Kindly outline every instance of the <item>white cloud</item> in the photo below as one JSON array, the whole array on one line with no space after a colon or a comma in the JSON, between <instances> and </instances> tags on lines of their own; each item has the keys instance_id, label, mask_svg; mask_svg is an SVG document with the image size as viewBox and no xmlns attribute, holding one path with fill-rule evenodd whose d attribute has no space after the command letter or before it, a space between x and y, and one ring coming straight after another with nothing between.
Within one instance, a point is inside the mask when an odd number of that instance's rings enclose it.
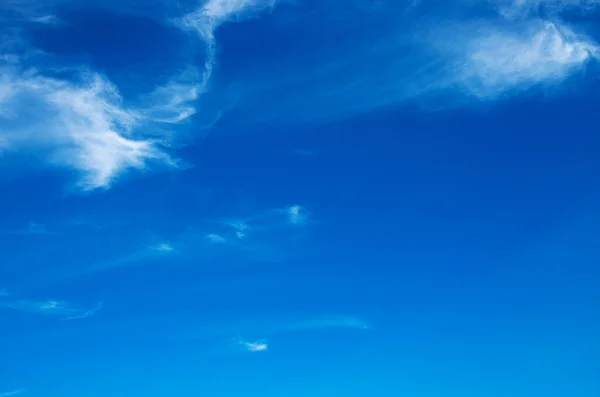
<instances>
[{"instance_id":1,"label":"white cloud","mask_svg":"<svg viewBox=\"0 0 600 397\"><path fill-rule=\"evenodd\" d=\"M591 39L576 34L566 26L557 23L537 19L511 23L484 23L466 24L452 28L452 35L447 31L442 32L435 44L446 62L454 63L454 67L447 71L439 84L432 88L444 88L457 89L469 96L482 100L494 100L506 94L526 91L532 88L556 85L582 69L599 54L598 47Z\"/></svg>"},{"instance_id":2,"label":"white cloud","mask_svg":"<svg viewBox=\"0 0 600 397\"><path fill-rule=\"evenodd\" d=\"M220 235L219 235L215 233L211 233L206 235L206 239L210 242L216 244L221 244L226 242L226 239Z\"/></svg>"},{"instance_id":3,"label":"white cloud","mask_svg":"<svg viewBox=\"0 0 600 397\"><path fill-rule=\"evenodd\" d=\"M183 28L197 31L202 37L208 41L214 41L214 31L221 25L226 22L233 20L239 20L252 17L258 12L264 9L274 7L278 0L209 0L201 7L185 16L179 21L179 25Z\"/></svg>"},{"instance_id":4,"label":"white cloud","mask_svg":"<svg viewBox=\"0 0 600 397\"><path fill-rule=\"evenodd\" d=\"M275 5L276 0L210 0L194 11L175 22L179 27L199 33L208 46L203 72L191 67L145 96L140 96L141 106L132 108L125 105L116 87L97 73L87 73L77 79L56 77L57 73L48 74L33 70L20 70L19 56L8 53L6 44L2 46L5 66L0 65L0 150L9 151L34 150L51 164L71 169L81 174L77 184L83 191L110 187L115 180L129 170L144 170L153 164L171 167L179 165L164 151L171 141L163 126L183 123L197 112L195 102L206 89L212 74L216 56L215 29L226 21L252 17L257 12ZM17 1L13 1L4 6L22 15L26 21L44 24L55 24L61 22L51 11L52 2L46 7L37 7ZM73 75L71 70L61 75Z\"/></svg>"},{"instance_id":5,"label":"white cloud","mask_svg":"<svg viewBox=\"0 0 600 397\"><path fill-rule=\"evenodd\" d=\"M293 205L287 208L287 212L289 217L289 221L294 225L297 225L305 223L306 219L307 219L308 215L307 211L302 207L298 205Z\"/></svg>"},{"instance_id":6,"label":"white cloud","mask_svg":"<svg viewBox=\"0 0 600 397\"><path fill-rule=\"evenodd\" d=\"M467 59L469 65L463 78L467 88L475 95L481 97L487 97L510 90L514 88L525 89L540 83L560 82L584 66L587 61L598 53L595 45L577 37L565 27L558 27L555 23L545 22L539 22L522 32L510 31L500 31L492 32L487 36L478 38L471 42Z\"/></svg>"},{"instance_id":7,"label":"white cloud","mask_svg":"<svg viewBox=\"0 0 600 397\"><path fill-rule=\"evenodd\" d=\"M151 247L151 248L157 251L162 252L170 252L174 251L174 249L170 244L166 243L161 243L159 244Z\"/></svg>"},{"instance_id":8,"label":"white cloud","mask_svg":"<svg viewBox=\"0 0 600 397\"><path fill-rule=\"evenodd\" d=\"M247 350L251 352L257 352L264 351L268 350L268 345L266 340L259 340L261 341L250 342L246 342L244 341L240 342L246 349Z\"/></svg>"},{"instance_id":9,"label":"white cloud","mask_svg":"<svg viewBox=\"0 0 600 397\"><path fill-rule=\"evenodd\" d=\"M3 307L21 311L46 315L61 317L65 320L81 319L89 317L93 315L103 307L101 302L91 309L84 309L66 301L52 300L39 301L31 300L23 300L7 299L9 300L0 301L0 306Z\"/></svg>"},{"instance_id":10,"label":"white cloud","mask_svg":"<svg viewBox=\"0 0 600 397\"><path fill-rule=\"evenodd\" d=\"M214 70L214 66L216 61L217 47L215 36L215 32L218 27L226 22L234 20L240 20L253 17L258 12L268 8L273 8L279 0L208 0L199 8L174 21L174 24L181 29L197 33L204 41L206 45L206 52L203 71L195 88L200 92L206 91ZM178 92L182 89L175 84L171 89ZM186 111L178 113L181 115L186 115ZM176 116L172 119L177 120L180 116ZM220 118L220 114L212 124ZM176 95L176 97L181 97L181 95ZM177 108L182 107L178 104Z\"/></svg>"},{"instance_id":11,"label":"white cloud","mask_svg":"<svg viewBox=\"0 0 600 397\"><path fill-rule=\"evenodd\" d=\"M149 107L143 111L144 115L156 122L162 123L177 124L187 120L197 112L194 102L205 89L205 84L198 75L198 71L193 68L188 68L178 76L174 77L166 84L158 87L145 99L150 102Z\"/></svg>"},{"instance_id":12,"label":"white cloud","mask_svg":"<svg viewBox=\"0 0 600 397\"><path fill-rule=\"evenodd\" d=\"M305 208L299 205L290 205L285 207L266 210L234 222L226 222L225 224L239 231L244 232L250 229L257 232L264 232L282 228L288 228L292 226L299 226L307 223L310 214Z\"/></svg>"},{"instance_id":13,"label":"white cloud","mask_svg":"<svg viewBox=\"0 0 600 397\"><path fill-rule=\"evenodd\" d=\"M162 149L157 139L144 139L136 129L141 117L138 112L124 107L116 87L100 75L85 72L77 82L43 76L34 71L20 71L15 67L6 67L2 69L4 78L0 82L0 104L4 110L0 117L0 136L6 150L33 149L40 151L51 164L70 168L82 174L78 184L84 191L109 187L118 176L131 169L144 170L151 161L171 166L177 165Z\"/></svg>"},{"instance_id":14,"label":"white cloud","mask_svg":"<svg viewBox=\"0 0 600 397\"><path fill-rule=\"evenodd\" d=\"M243 221L237 221L233 222L229 222L225 224L235 230L235 234L238 239L243 239L247 236L247 232L249 228L248 224Z\"/></svg>"}]
</instances>

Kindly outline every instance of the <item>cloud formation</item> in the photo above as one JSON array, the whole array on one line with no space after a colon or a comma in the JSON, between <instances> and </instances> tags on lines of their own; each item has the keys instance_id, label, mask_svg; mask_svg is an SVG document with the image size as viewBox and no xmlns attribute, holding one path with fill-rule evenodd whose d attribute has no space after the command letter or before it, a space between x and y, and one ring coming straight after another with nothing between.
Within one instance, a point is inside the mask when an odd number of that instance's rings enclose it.
<instances>
[{"instance_id":1,"label":"cloud formation","mask_svg":"<svg viewBox=\"0 0 600 397\"><path fill-rule=\"evenodd\" d=\"M77 73L76 80L61 79L42 75L38 72L5 65L0 68L3 77L0 81L0 101L3 111L0 115L0 140L5 151L34 149L40 152L49 163L73 169L80 174L78 185L83 191L109 187L118 176L131 169L145 170L151 162L175 167L177 163L164 151L159 139L140 137L136 130L143 116L137 111L126 108L115 86L99 74L88 72Z\"/></svg>"},{"instance_id":2,"label":"cloud formation","mask_svg":"<svg viewBox=\"0 0 600 397\"><path fill-rule=\"evenodd\" d=\"M71 65L67 65L68 73L57 73L53 70L44 70L45 57L40 57L41 52L22 43L27 51L9 52L11 45L0 47L4 62L0 61L0 149L9 152L35 151L51 164L71 169L79 174L77 186L84 191L110 187L118 177L131 170L145 170L153 166L176 167L180 164L167 152L173 141L172 127L188 121L197 113L196 101L206 91L213 72L216 54L215 30L225 22L253 17L261 10L275 6L275 0L210 0L191 13L176 19L175 26L199 34L206 44L205 63L201 72L194 66L184 66L182 72L148 93L142 93L136 98L123 99L116 86L104 76L89 70L77 72ZM26 21L44 25L55 25L62 22L59 16L52 13L53 7L61 4L60 0L42 5L26 2L12 1L0 7L0 13L4 10L20 16L4 27L0 17L0 28L11 28L14 23ZM40 58L34 68L23 65L24 58L31 64L31 52ZM128 2L124 2L119 12L127 13ZM22 42L20 37L12 37L11 42Z\"/></svg>"},{"instance_id":3,"label":"cloud formation","mask_svg":"<svg viewBox=\"0 0 600 397\"><path fill-rule=\"evenodd\" d=\"M12 298L11 295L5 295L3 300L0 300L0 307L3 307L15 310L51 316L59 317L65 320L83 319L91 316L103 308L102 301L92 308L88 309L79 307L70 302L65 301L53 300L38 301L34 300L21 300Z\"/></svg>"},{"instance_id":4,"label":"cloud formation","mask_svg":"<svg viewBox=\"0 0 600 397\"><path fill-rule=\"evenodd\" d=\"M215 36L215 32L222 24L232 21L239 21L254 17L261 11L265 9L272 9L279 0L208 0L201 6L195 10L174 21L175 26L179 27L180 29L198 34L203 41L206 47L206 51L202 74L195 88L202 92L206 92L210 81L213 76L217 53L217 44ZM211 128L220 117L220 112L216 119L210 123Z\"/></svg>"},{"instance_id":5,"label":"cloud formation","mask_svg":"<svg viewBox=\"0 0 600 397\"><path fill-rule=\"evenodd\" d=\"M154 86L143 92L123 93L104 75L77 65L63 65L58 59L29 46L24 38L11 36L0 49L0 152L33 152L49 164L71 170L78 174L78 187L86 191L110 187L120 177L131 171L180 167L181 163L172 155L172 148L178 145L178 130L202 117L212 120L194 131L210 129L216 120L226 121L229 112L235 112L234 123L317 121L342 118L374 109L415 101L425 107L449 107L500 100L529 91L559 87L598 59L600 52L595 40L580 26L570 20L567 11L575 10L582 14L594 12L600 3L595 0L458 0L425 6L419 2L395 3L387 0L371 6L356 5L340 8L329 2L311 4L309 8L286 14L285 29L270 31L262 37L274 37L291 48L289 56L262 53L248 60L252 67L213 79L217 61L218 31L224 24L251 19L275 9L278 0L207 0L190 12L174 16L152 15L172 28L185 31L195 45L178 72L159 78ZM20 29L33 24L51 25L63 20L53 9L59 0L43 7L16 1L4 6L20 16ZM292 206L289 221L303 223L306 212ZM135 12L126 1L107 4L125 14ZM349 37L348 43L331 43L321 37ZM238 240L247 237L247 231L238 230ZM195 51L204 51L200 65ZM217 119L207 115L216 109ZM312 42L311 46L304 46L300 41Z\"/></svg>"},{"instance_id":6,"label":"cloud formation","mask_svg":"<svg viewBox=\"0 0 600 397\"><path fill-rule=\"evenodd\" d=\"M58 25L62 23L62 22L57 16L53 15L44 15L40 16L37 16L30 19L31 22L48 25Z\"/></svg>"},{"instance_id":7,"label":"cloud formation","mask_svg":"<svg viewBox=\"0 0 600 397\"><path fill-rule=\"evenodd\" d=\"M536 92L558 94L561 88L567 88L572 76L583 76L598 59L598 44L585 24L571 19L566 10L595 10L597 2L564 2L556 1L526 2L455 0L455 1L414 4L407 13L406 6L389 1L379 2L377 6L359 9L350 6L341 10L326 2L314 5L309 15L299 12L286 14L286 28L261 33L263 38L277 35L277 42L288 42L293 56L277 56L262 52L249 61L247 79L240 82L227 82L244 75L244 69L229 65L236 73L221 78L223 91L235 91L236 105L229 120L231 124L242 126L257 124L275 125L308 122L332 121L381 108L387 109L407 104L418 104L424 110L477 106ZM335 45L319 37L348 37L352 44L341 41ZM299 36L311 42L311 46L304 46L297 42ZM308 16L312 17L310 25L305 23Z\"/></svg>"},{"instance_id":8,"label":"cloud formation","mask_svg":"<svg viewBox=\"0 0 600 397\"><path fill-rule=\"evenodd\" d=\"M199 73L194 67L189 67L177 76L171 78L166 84L156 87L154 91L148 95L145 99L148 103L148 107L142 110L143 114L149 119L158 123L179 124L189 120L197 111L195 102L205 89L205 84L200 83Z\"/></svg>"},{"instance_id":9,"label":"cloud formation","mask_svg":"<svg viewBox=\"0 0 600 397\"><path fill-rule=\"evenodd\" d=\"M559 23L536 19L524 22L489 24L476 23L453 27L455 34L446 41L439 36L437 48L441 48L441 56L452 61L456 66L446 78L441 80L441 87L459 90L469 96L482 100L493 100L507 93L526 91L536 86L549 86L559 84L573 74L583 69L590 60L597 58L599 54L597 45L588 38L576 34L568 27Z\"/></svg>"},{"instance_id":10,"label":"cloud formation","mask_svg":"<svg viewBox=\"0 0 600 397\"><path fill-rule=\"evenodd\" d=\"M174 249L170 244L166 243L161 243L151 247L153 249L160 252L170 252L174 251Z\"/></svg>"},{"instance_id":11,"label":"cloud formation","mask_svg":"<svg viewBox=\"0 0 600 397\"><path fill-rule=\"evenodd\" d=\"M268 349L268 345L266 340L260 340L253 342L241 341L240 344L243 345L246 350L250 352L256 352L267 351Z\"/></svg>"},{"instance_id":12,"label":"cloud formation","mask_svg":"<svg viewBox=\"0 0 600 397\"><path fill-rule=\"evenodd\" d=\"M214 34L217 28L226 22L233 21L238 21L254 17L262 10L272 8L276 5L277 0L209 0L196 10L184 16L178 23L184 29L193 30L199 33L206 41L210 43L214 42Z\"/></svg>"},{"instance_id":13,"label":"cloud formation","mask_svg":"<svg viewBox=\"0 0 600 397\"><path fill-rule=\"evenodd\" d=\"M216 244L222 244L226 242L226 239L220 235L215 233L210 233L206 235L206 239L211 243Z\"/></svg>"}]
</instances>

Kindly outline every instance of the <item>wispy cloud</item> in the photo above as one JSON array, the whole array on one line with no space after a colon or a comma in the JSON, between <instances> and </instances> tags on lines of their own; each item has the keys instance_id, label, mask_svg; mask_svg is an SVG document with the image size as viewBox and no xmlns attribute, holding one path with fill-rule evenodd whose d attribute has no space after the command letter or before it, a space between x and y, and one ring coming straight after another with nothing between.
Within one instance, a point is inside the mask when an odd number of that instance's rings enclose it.
<instances>
[{"instance_id":1,"label":"wispy cloud","mask_svg":"<svg viewBox=\"0 0 600 397\"><path fill-rule=\"evenodd\" d=\"M510 19L519 18L525 18L531 16L538 16L541 10L546 13L556 14L569 9L574 9L584 13L591 11L600 5L600 0L488 0L492 4L496 6L501 15Z\"/></svg>"},{"instance_id":2,"label":"wispy cloud","mask_svg":"<svg viewBox=\"0 0 600 397\"><path fill-rule=\"evenodd\" d=\"M293 225L300 225L305 223L308 217L308 212L302 207L298 205L293 205L288 207L284 210L288 218L289 222Z\"/></svg>"},{"instance_id":3,"label":"wispy cloud","mask_svg":"<svg viewBox=\"0 0 600 397\"><path fill-rule=\"evenodd\" d=\"M252 17L262 10L275 6L275 0L209 0L196 10L178 19L175 24L180 28L195 32L206 42L205 66L201 72L194 67L184 67L183 71L149 93L141 93L125 101L116 87L106 77L92 71L79 73L69 66L65 73L45 70L40 61L34 70L23 65L21 59L32 59L28 53L7 51L7 45L1 48L5 62L0 62L0 150L17 152L32 149L50 164L74 170L80 175L77 186L84 191L110 187L119 177L132 170L146 170L154 166L177 167L181 164L167 152L174 142L170 129L189 120L197 113L196 102L201 94L205 92L213 72L216 54L215 30L224 23ZM28 2L12 1L1 7L16 13L25 21L48 25L57 24L61 22L51 9L61 1L49 2L42 7ZM128 5L124 1L121 12L126 12ZM36 52L40 56L41 52L28 47L28 51ZM14 41L24 40L15 37Z\"/></svg>"},{"instance_id":4,"label":"wispy cloud","mask_svg":"<svg viewBox=\"0 0 600 397\"><path fill-rule=\"evenodd\" d=\"M167 84L157 87L153 92L146 96L145 101L149 103L148 108L143 110L146 117L158 123L178 124L190 119L197 111L195 102L205 89L205 85L200 82L199 72L194 68L190 67L185 70L179 75L170 79Z\"/></svg>"},{"instance_id":5,"label":"wispy cloud","mask_svg":"<svg viewBox=\"0 0 600 397\"><path fill-rule=\"evenodd\" d=\"M155 138L144 139L133 133L142 118L137 111L125 108L115 86L98 74L85 72L75 81L63 80L12 67L0 67L3 74L0 84L0 92L5 92L0 103L4 110L0 117L0 137L4 143L4 150L36 149L44 154L49 163L77 170L82 175L77 185L84 190L109 187L118 176L131 169L145 170L150 163L159 163L169 166L176 166L176 162L164 151L159 140Z\"/></svg>"},{"instance_id":6,"label":"wispy cloud","mask_svg":"<svg viewBox=\"0 0 600 397\"><path fill-rule=\"evenodd\" d=\"M121 268L140 266L144 264L153 263L152 260L157 259L165 260L163 259L170 257L175 253L180 251L175 250L174 246L168 243L160 243L156 245L150 245L115 258L111 260L100 262L88 267L68 275L67 278L71 278L93 274Z\"/></svg>"},{"instance_id":7,"label":"wispy cloud","mask_svg":"<svg viewBox=\"0 0 600 397\"><path fill-rule=\"evenodd\" d=\"M254 17L260 11L274 7L278 0L209 0L201 7L183 17L178 23L182 28L196 31L206 40L210 42L214 41L214 34L216 29L225 22L233 21L237 21Z\"/></svg>"},{"instance_id":8,"label":"wispy cloud","mask_svg":"<svg viewBox=\"0 0 600 397\"><path fill-rule=\"evenodd\" d=\"M247 233L268 231L276 229L282 229L299 227L305 225L309 222L310 214L305 208L296 204L265 210L245 217L240 217L233 221L228 221L224 222L225 225L239 232Z\"/></svg>"},{"instance_id":9,"label":"wispy cloud","mask_svg":"<svg viewBox=\"0 0 600 397\"><path fill-rule=\"evenodd\" d=\"M6 299L0 300L0 307L3 307L15 310L51 316L60 317L65 320L83 319L93 315L104 307L100 301L95 307L89 309L82 308L70 302L55 300L45 300L41 301L31 300L24 300L14 299L10 295L3 297Z\"/></svg>"},{"instance_id":10,"label":"wispy cloud","mask_svg":"<svg viewBox=\"0 0 600 397\"><path fill-rule=\"evenodd\" d=\"M408 98L424 95L434 97L450 93L454 103L465 104L465 100L493 101L534 89L545 89L549 87L556 87L587 67L591 61L597 61L600 54L600 48L592 38L576 30L559 16L562 11L573 8L583 11L600 5L599 0L488 0L498 13L498 16L474 17L467 6L460 21L433 19L427 33L416 41L417 46L431 53L434 67L425 67L416 80L420 86L407 92ZM459 11L463 5L478 6L482 2L468 1L459 4Z\"/></svg>"},{"instance_id":11,"label":"wispy cloud","mask_svg":"<svg viewBox=\"0 0 600 397\"><path fill-rule=\"evenodd\" d=\"M246 350L250 352L256 352L267 351L268 349L268 345L266 340L261 340L252 342L244 341L240 341L239 344L241 344L245 349Z\"/></svg>"},{"instance_id":12,"label":"wispy cloud","mask_svg":"<svg viewBox=\"0 0 600 397\"><path fill-rule=\"evenodd\" d=\"M207 239L210 243L217 244L222 244L226 242L226 239L220 235L215 233L210 233L206 235L206 241Z\"/></svg>"},{"instance_id":13,"label":"wispy cloud","mask_svg":"<svg viewBox=\"0 0 600 397\"><path fill-rule=\"evenodd\" d=\"M557 95L562 87L567 88L572 76L584 76L585 71L598 71L589 67L598 61L598 46L588 25L569 19L572 10L593 9L600 2L560 1L523 2L503 1L452 0L454 1L419 3L406 14L406 3L386 1L371 9L349 7L332 9L321 3L312 6L310 27L301 17L288 16L287 25L294 33L287 36L285 31L273 31L297 49L297 56L279 59L261 54L265 58L255 61L252 75L247 80L236 84L239 88L235 112L236 119L229 122L245 125L264 122L268 125L341 119L378 108L387 108L414 102L424 109L441 109L484 105L534 92ZM317 36L343 34L356 39L351 46L342 41L335 47L321 40ZM295 43L298 37L311 37L315 44L308 49ZM510 18L506 9L514 6L525 7Z\"/></svg>"},{"instance_id":14,"label":"wispy cloud","mask_svg":"<svg viewBox=\"0 0 600 397\"><path fill-rule=\"evenodd\" d=\"M546 91L557 88L574 75L586 69L591 62L597 61L600 54L599 47L592 38L580 32L558 15L564 10L574 7L580 10L598 5L599 1L559 0L488 0L497 12L496 16L492 15L482 18L469 14L468 6L463 12L465 16L459 21L433 19L424 37L416 41L417 45L432 54L432 67L426 67L417 79L418 86L407 92L408 97L441 97L449 95L453 106L474 102L488 102L506 98L533 90ZM482 3L466 1L473 7Z\"/></svg>"},{"instance_id":15,"label":"wispy cloud","mask_svg":"<svg viewBox=\"0 0 600 397\"><path fill-rule=\"evenodd\" d=\"M30 21L36 23L47 25L58 25L62 23L63 23L56 15L52 15L51 14L47 15L37 16L35 17L31 17Z\"/></svg>"},{"instance_id":16,"label":"wispy cloud","mask_svg":"<svg viewBox=\"0 0 600 397\"><path fill-rule=\"evenodd\" d=\"M539 85L556 85L586 66L589 61L596 58L600 53L596 44L586 37L576 34L566 26L558 23L539 20L507 24L482 24L457 26L451 42L439 42L438 48L443 48L442 56L456 63L456 68L440 83L441 87L458 88L468 95L483 100L495 99L506 93L525 91Z\"/></svg>"},{"instance_id":17,"label":"wispy cloud","mask_svg":"<svg viewBox=\"0 0 600 397\"><path fill-rule=\"evenodd\" d=\"M181 260L185 262L191 259L207 259L216 260L233 257L241 261L276 261L287 255L293 255L297 246L302 243L301 236L305 235L306 227L310 220L308 211L298 205L291 205L283 207L265 210L250 215L220 220L216 219L176 235L170 236L169 241L143 245L110 260L101 261L86 268L74 271L57 278L61 279L78 277L128 267L156 265L171 258L175 261Z\"/></svg>"},{"instance_id":18,"label":"wispy cloud","mask_svg":"<svg viewBox=\"0 0 600 397\"><path fill-rule=\"evenodd\" d=\"M250 227L243 221L236 221L238 222L233 222L226 224L235 230L235 234L238 239L242 239L246 237L246 233L249 229Z\"/></svg>"},{"instance_id":19,"label":"wispy cloud","mask_svg":"<svg viewBox=\"0 0 600 397\"><path fill-rule=\"evenodd\" d=\"M160 252L170 252L174 251L174 247L167 243L161 243L150 247L153 249Z\"/></svg>"},{"instance_id":20,"label":"wispy cloud","mask_svg":"<svg viewBox=\"0 0 600 397\"><path fill-rule=\"evenodd\" d=\"M359 329L366 330L372 327L365 321L357 317L349 316L324 316L315 318L302 320L292 321L281 326L279 330L281 332L291 331L314 330L324 329L347 328Z\"/></svg>"},{"instance_id":21,"label":"wispy cloud","mask_svg":"<svg viewBox=\"0 0 600 397\"><path fill-rule=\"evenodd\" d=\"M70 320L83 319L91 316L95 314L100 310L103 308L103 304L104 303L100 302L93 308L88 310L82 311L80 310L76 311L73 315L63 318L66 320Z\"/></svg>"},{"instance_id":22,"label":"wispy cloud","mask_svg":"<svg viewBox=\"0 0 600 397\"><path fill-rule=\"evenodd\" d=\"M208 0L202 6L180 18L173 21L176 26L183 30L192 32L199 35L206 45L206 51L203 70L197 84L194 86L196 90L203 92L207 91L209 83L213 75L217 54L217 45L215 35L216 30L223 24L230 21L238 21L254 17L261 11L265 9L272 9L279 0ZM221 116L220 114L210 125L212 127ZM180 91L179 86L175 90Z\"/></svg>"},{"instance_id":23,"label":"wispy cloud","mask_svg":"<svg viewBox=\"0 0 600 397\"><path fill-rule=\"evenodd\" d=\"M371 327L369 323L357 317L349 316L325 316L321 317L300 319L289 319L286 321L276 321L271 324L266 324L256 327L247 327L247 332L258 333L273 336L281 334L292 333L303 331L312 331L342 329L369 330ZM249 341L242 339L238 339L236 343L244 347L245 350L252 352L268 351L268 339L262 339L254 341Z\"/></svg>"},{"instance_id":24,"label":"wispy cloud","mask_svg":"<svg viewBox=\"0 0 600 397\"><path fill-rule=\"evenodd\" d=\"M50 235L55 234L54 232L49 230L43 225L39 223L31 221L25 227L18 229L6 230L2 232L9 234L24 235L33 235L31 236L39 235L37 236L46 235Z\"/></svg>"},{"instance_id":25,"label":"wispy cloud","mask_svg":"<svg viewBox=\"0 0 600 397\"><path fill-rule=\"evenodd\" d=\"M15 390L7 392L2 392L0 393L0 397L7 397L16 396L21 394L25 392L24 391L23 389L17 389L19 390Z\"/></svg>"}]
</instances>

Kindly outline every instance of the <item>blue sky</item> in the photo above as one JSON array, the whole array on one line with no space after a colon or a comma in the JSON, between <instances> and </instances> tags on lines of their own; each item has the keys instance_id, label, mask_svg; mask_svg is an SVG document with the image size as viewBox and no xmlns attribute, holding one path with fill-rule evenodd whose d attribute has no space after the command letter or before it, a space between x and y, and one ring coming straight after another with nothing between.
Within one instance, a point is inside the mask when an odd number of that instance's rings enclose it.
<instances>
[{"instance_id":1,"label":"blue sky","mask_svg":"<svg viewBox=\"0 0 600 397\"><path fill-rule=\"evenodd\" d=\"M589 397L600 395L600 269L599 97L600 2L595 0L348 0L6 0L0 3L0 397L238 396Z\"/></svg>"}]
</instances>

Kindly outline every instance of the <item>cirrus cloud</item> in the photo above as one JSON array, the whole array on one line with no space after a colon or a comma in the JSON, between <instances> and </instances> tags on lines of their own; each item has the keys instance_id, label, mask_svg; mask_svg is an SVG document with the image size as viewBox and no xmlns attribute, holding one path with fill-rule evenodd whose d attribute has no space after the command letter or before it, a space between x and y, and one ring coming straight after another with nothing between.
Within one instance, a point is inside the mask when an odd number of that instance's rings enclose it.
<instances>
[{"instance_id":1,"label":"cirrus cloud","mask_svg":"<svg viewBox=\"0 0 600 397\"><path fill-rule=\"evenodd\" d=\"M0 140L5 151L37 150L48 163L74 170L80 174L78 185L83 191L109 187L124 172L134 169L142 170L153 164L176 166L177 162L170 157L160 139L144 137L136 129L143 117L138 111L125 107L115 86L99 74L82 71L74 80L62 79L43 75L36 71L5 65L1 70L3 77L0 83L0 105L4 109L0 116Z\"/></svg>"},{"instance_id":2,"label":"cirrus cloud","mask_svg":"<svg viewBox=\"0 0 600 397\"><path fill-rule=\"evenodd\" d=\"M60 317L64 320L68 320L83 319L92 316L102 309L103 305L102 302L91 308L84 308L67 301L53 300L32 300L18 299L14 298L10 295L5 295L4 299L0 300L0 307L26 312L52 316Z\"/></svg>"}]
</instances>

